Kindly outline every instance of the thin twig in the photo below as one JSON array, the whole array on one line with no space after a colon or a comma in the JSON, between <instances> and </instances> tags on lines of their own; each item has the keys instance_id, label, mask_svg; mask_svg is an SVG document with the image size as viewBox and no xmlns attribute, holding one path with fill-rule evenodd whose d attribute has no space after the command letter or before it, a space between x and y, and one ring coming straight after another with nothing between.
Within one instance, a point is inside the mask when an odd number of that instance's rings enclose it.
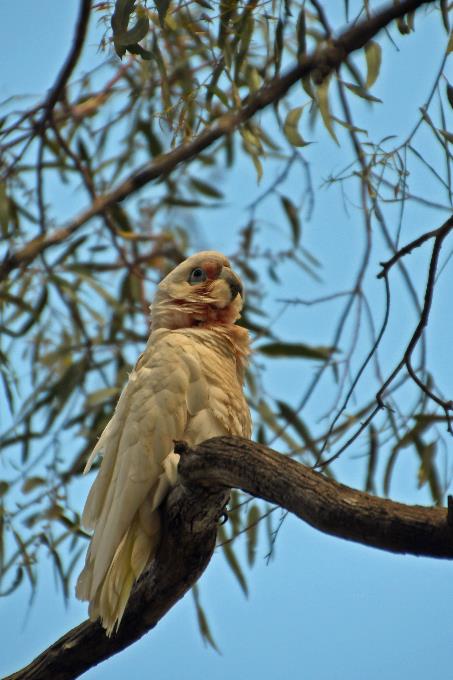
<instances>
[{"instance_id":1,"label":"thin twig","mask_svg":"<svg viewBox=\"0 0 453 680\"><path fill-rule=\"evenodd\" d=\"M340 417L345 410L354 391L365 369L372 358L375 354L387 327L390 313L390 289L387 278L385 278L385 288L386 294L384 318L378 335L372 347L359 369L353 381L341 407L338 411L330 426L322 449L314 467L320 466L320 457L325 449L325 445L329 440L332 433ZM327 460L322 462L321 466L325 466L337 458L343 452L344 448L343 448L333 456ZM352 440L353 442L365 428L362 427L356 434Z\"/></svg>"},{"instance_id":2,"label":"thin twig","mask_svg":"<svg viewBox=\"0 0 453 680\"><path fill-rule=\"evenodd\" d=\"M87 32L92 3L91 0L80 0L80 8L76 26L75 34L71 49L65 62L44 104L44 112L38 124L39 129L44 128L50 117L56 104L62 96L67 83L79 59Z\"/></svg>"},{"instance_id":3,"label":"thin twig","mask_svg":"<svg viewBox=\"0 0 453 680\"><path fill-rule=\"evenodd\" d=\"M434 231L436 235L431 256L423 306L420 315L419 321L412 335L402 358L383 384L376 395L377 406L357 430L337 452L328 459L315 465L317 469L327 466L338 458L358 437L366 428L381 409L385 407L383 399L386 390L400 372L404 366L412 379L426 396L443 408L446 420L448 432L453 435L452 419L450 414L453 410L453 400L445 400L436 395L424 382L419 379L411 364L411 357L416 346L422 337L424 330L428 323L433 298L439 255L443 242L453 228L453 216L438 229ZM380 273L379 277L384 279L388 296L389 295L388 268ZM407 247L404 247L398 252L402 253ZM413 241L409 246L416 247ZM433 232L429 232L432 238ZM411 251L407 250L404 254Z\"/></svg>"},{"instance_id":4,"label":"thin twig","mask_svg":"<svg viewBox=\"0 0 453 680\"><path fill-rule=\"evenodd\" d=\"M433 297L436 278L436 274L439 256L443 242L453 227L453 217L440 228L435 238L431 257L423 307L419 322L409 343L404 355L404 362L409 375L422 391L426 395L443 409L447 420L447 429L449 433L453 435L453 431L450 413L453 409L453 400L444 400L437 396L428 386L419 379L412 366L411 361L412 354L428 323Z\"/></svg>"},{"instance_id":5,"label":"thin twig","mask_svg":"<svg viewBox=\"0 0 453 680\"><path fill-rule=\"evenodd\" d=\"M432 238L436 239L437 237L445 232L445 236L453 227L453 216L451 216L443 225L433 230L426 232L416 239L410 242L400 249L388 260L380 263L382 267L382 269L377 276L377 278L384 278L393 265L405 256L411 253L415 249L419 247ZM443 241L444 236L442 236Z\"/></svg>"}]
</instances>

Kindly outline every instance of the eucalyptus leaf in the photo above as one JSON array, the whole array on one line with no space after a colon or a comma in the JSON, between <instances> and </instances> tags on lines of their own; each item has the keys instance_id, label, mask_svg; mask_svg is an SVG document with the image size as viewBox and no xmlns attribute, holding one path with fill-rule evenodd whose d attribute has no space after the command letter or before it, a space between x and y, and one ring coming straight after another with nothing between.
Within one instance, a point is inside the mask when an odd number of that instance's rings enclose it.
<instances>
[{"instance_id":1,"label":"eucalyptus leaf","mask_svg":"<svg viewBox=\"0 0 453 680\"><path fill-rule=\"evenodd\" d=\"M365 52L367 67L367 73L365 86L368 90L376 81L380 71L382 56L382 50L379 44L374 41L369 41L365 47Z\"/></svg>"},{"instance_id":2,"label":"eucalyptus leaf","mask_svg":"<svg viewBox=\"0 0 453 680\"><path fill-rule=\"evenodd\" d=\"M333 353L338 350L332 347L316 346L312 346L302 343L272 342L258 346L255 350L269 357L278 358L299 358L321 360L325 361L329 360Z\"/></svg>"}]
</instances>

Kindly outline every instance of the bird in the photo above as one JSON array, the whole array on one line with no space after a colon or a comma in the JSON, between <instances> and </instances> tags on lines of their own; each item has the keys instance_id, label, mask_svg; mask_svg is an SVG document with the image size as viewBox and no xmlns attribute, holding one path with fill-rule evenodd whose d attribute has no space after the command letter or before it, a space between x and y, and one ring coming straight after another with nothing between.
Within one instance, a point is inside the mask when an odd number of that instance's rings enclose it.
<instances>
[{"instance_id":1,"label":"bird","mask_svg":"<svg viewBox=\"0 0 453 680\"><path fill-rule=\"evenodd\" d=\"M174 452L174 441L184 441L192 447L212 437L226 435L251 436L251 416L243 390L244 378L250 352L249 331L235 323L240 317L244 299L243 284L225 256L215 251L202 251L191 256L174 268L158 285L151 307L151 332L146 346L130 375L117 403L114 413L101 435L87 462L84 472L88 472L99 455L102 459L97 475L87 497L81 520L83 527L92 532L84 566L76 584L76 594L79 599L88 601L90 620L100 620L108 637L119 628L134 583L155 556L161 537L160 507L173 486L177 484L179 455Z\"/></svg>"}]
</instances>

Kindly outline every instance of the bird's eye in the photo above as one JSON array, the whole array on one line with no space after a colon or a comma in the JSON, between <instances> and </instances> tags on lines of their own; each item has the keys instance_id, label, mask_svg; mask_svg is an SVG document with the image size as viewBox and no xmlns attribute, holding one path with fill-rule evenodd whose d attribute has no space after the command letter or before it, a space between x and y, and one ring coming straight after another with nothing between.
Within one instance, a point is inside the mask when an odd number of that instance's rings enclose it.
<instances>
[{"instance_id":1,"label":"bird's eye","mask_svg":"<svg viewBox=\"0 0 453 680\"><path fill-rule=\"evenodd\" d=\"M207 277L206 273L202 268L198 267L194 269L193 269L190 275L189 279L189 283L193 285L196 284L202 283L202 282L206 281Z\"/></svg>"}]
</instances>

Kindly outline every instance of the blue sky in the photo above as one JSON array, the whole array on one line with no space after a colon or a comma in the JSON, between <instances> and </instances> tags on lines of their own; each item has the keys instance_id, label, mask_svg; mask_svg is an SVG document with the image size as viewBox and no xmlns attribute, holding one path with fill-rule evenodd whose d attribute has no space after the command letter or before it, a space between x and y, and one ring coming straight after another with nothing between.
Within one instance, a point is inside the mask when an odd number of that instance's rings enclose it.
<instances>
[{"instance_id":1,"label":"blue sky","mask_svg":"<svg viewBox=\"0 0 453 680\"><path fill-rule=\"evenodd\" d=\"M204 647L198 631L190 595L186 596L150 634L124 652L83 675L89 680L152 677L161 680L253 678L342 679L445 678L451 675L453 656L453 568L451 563L413 557L395 556L326 536L290 517L283 523L273 561L265 563L266 543L261 543L256 565L248 574L250 596L246 600L220 554L216 555L200 583L202 601L221 655ZM73 0L65 2L24 0L18 5L3 3L0 8L1 68L0 99L22 91L39 96L52 84L69 47L78 3ZM68 629L86 618L86 606L72 598L65 609L49 563L42 566L38 594L30 608L25 588L0 602L1 673L9 673L21 667ZM350 148L344 143L338 150L329 139L306 148L307 159L312 163L317 197L314 215L306 230L306 246L321 249L328 293L329 281L344 280L345 288L358 255L356 239L361 239L361 223L354 207L347 218L337 209L341 201L338 189L321 188L326 158L338 170L350 160ZM387 52L382 74L372 93L385 99L395 98L402 117L388 118L377 109L358 104L358 116L367 121L370 117L382 136L403 128L407 101L411 115L426 94L425 82L438 64L442 40L428 17L425 26L419 21L416 35L423 33L426 48L421 55L418 41L401 43L401 52ZM452 374L447 363L452 334L451 313L446 320L444 302L451 296L451 271L440 280L440 291L433 310L435 328L442 322L442 331L432 337L431 351L439 356L436 365L445 390L452 389ZM298 338L303 327L305 341L317 342L324 333L327 341L332 318L323 311L299 308L288 311L280 321L279 331L289 340ZM222 220L237 224L257 186L251 164L244 161L223 185L230 205ZM423 502L427 498L415 490L416 461L408 459L398 472L392 495L408 502ZM206 224L198 235L196 246L229 250L232 235L218 226L214 213L206 213ZM418 209L402 233L403 242L442 222L442 214L434 220L430 211ZM294 377L294 363L284 362L266 376L268 387L285 396ZM281 294L320 295L310 281L288 268ZM342 471L349 484L361 484L362 466L352 455L342 461ZM83 70L98 58L94 31L91 47L82 65ZM296 380L307 383L313 367L304 363ZM384 309L378 284L370 279L368 286L376 286L376 307ZM384 356L390 367L394 362L391 337ZM415 270L423 260L418 253L409 265ZM77 487L81 507L87 482ZM307 418L316 414L315 404L307 411ZM295 192L302 177L293 177ZM413 323L414 316L408 311L407 324Z\"/></svg>"}]
</instances>

